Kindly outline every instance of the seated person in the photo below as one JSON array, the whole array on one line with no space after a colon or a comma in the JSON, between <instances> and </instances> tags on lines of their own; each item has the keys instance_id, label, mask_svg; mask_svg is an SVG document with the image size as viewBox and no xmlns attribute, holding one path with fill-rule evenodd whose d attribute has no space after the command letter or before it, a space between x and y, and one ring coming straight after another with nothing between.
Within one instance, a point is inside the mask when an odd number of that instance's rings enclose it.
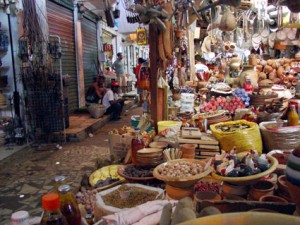
<instances>
[{"instance_id":1,"label":"seated person","mask_svg":"<svg viewBox=\"0 0 300 225\"><path fill-rule=\"evenodd\" d=\"M94 78L93 82L88 89L86 93L86 106L88 106L92 104L98 104L101 98L100 90L99 90L97 78Z\"/></svg>"},{"instance_id":2,"label":"seated person","mask_svg":"<svg viewBox=\"0 0 300 225\"><path fill-rule=\"evenodd\" d=\"M92 104L99 104L102 99L105 93L105 86L104 88L105 81L105 77L100 75L95 78L94 78L93 82L94 81L88 89L86 95L86 106L88 106Z\"/></svg>"},{"instance_id":3,"label":"seated person","mask_svg":"<svg viewBox=\"0 0 300 225\"><path fill-rule=\"evenodd\" d=\"M111 86L111 89L107 88L107 90L103 98L102 103L106 110L104 114L105 115L113 114L112 119L113 120L118 120L122 117L120 117L124 104L125 99L119 97L118 93L119 91L119 86L118 82L114 81L113 81L110 86Z\"/></svg>"}]
</instances>

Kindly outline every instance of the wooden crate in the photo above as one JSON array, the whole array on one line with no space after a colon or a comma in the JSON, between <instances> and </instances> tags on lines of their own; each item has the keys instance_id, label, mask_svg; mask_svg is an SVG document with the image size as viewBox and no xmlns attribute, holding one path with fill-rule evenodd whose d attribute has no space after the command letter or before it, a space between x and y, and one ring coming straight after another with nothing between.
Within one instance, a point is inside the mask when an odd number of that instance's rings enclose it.
<instances>
[{"instance_id":1,"label":"wooden crate","mask_svg":"<svg viewBox=\"0 0 300 225\"><path fill-rule=\"evenodd\" d=\"M180 135L178 138L178 143L181 144L197 144L196 149L195 154L196 152L195 158L198 159L206 159L214 156L215 154L220 153L220 150L219 143L212 135L205 133L201 133L201 138L196 139L192 139L182 138Z\"/></svg>"}]
</instances>

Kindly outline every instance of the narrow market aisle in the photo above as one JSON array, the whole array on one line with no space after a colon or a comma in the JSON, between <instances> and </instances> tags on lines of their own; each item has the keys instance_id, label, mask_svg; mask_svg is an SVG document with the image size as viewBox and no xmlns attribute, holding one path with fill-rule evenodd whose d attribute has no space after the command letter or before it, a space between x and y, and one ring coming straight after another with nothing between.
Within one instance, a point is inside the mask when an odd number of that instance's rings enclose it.
<instances>
[{"instance_id":1,"label":"narrow market aisle","mask_svg":"<svg viewBox=\"0 0 300 225\"><path fill-rule=\"evenodd\" d=\"M9 221L11 213L20 210L28 210L31 216L40 216L42 211L41 202L41 196L52 191L54 175L65 175L68 181L73 188L74 193L78 190L83 174L89 175L95 170L97 159L106 159L110 156L109 151L108 132L113 129L122 127L124 125L130 125L130 121L131 115L142 115L142 108L134 106L128 110L127 115L122 114L122 119L118 121L110 121L94 134L94 136L77 143L66 143L61 150L37 151L29 147L23 149L0 161L0 225L4 225Z\"/></svg>"}]
</instances>

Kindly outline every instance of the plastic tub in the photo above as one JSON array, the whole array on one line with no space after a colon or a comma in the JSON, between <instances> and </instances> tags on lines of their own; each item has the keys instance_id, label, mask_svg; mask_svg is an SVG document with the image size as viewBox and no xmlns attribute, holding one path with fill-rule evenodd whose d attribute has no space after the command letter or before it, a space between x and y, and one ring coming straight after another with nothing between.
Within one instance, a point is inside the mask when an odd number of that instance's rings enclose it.
<instances>
[{"instance_id":1,"label":"plastic tub","mask_svg":"<svg viewBox=\"0 0 300 225\"><path fill-rule=\"evenodd\" d=\"M158 132L160 132L168 128L174 128L176 131L177 132L179 131L181 126L182 122L178 121L160 121L156 124L158 124Z\"/></svg>"},{"instance_id":2,"label":"plastic tub","mask_svg":"<svg viewBox=\"0 0 300 225\"><path fill-rule=\"evenodd\" d=\"M131 124L133 127L137 127L141 118L141 116L139 115L135 115L131 116Z\"/></svg>"}]
</instances>

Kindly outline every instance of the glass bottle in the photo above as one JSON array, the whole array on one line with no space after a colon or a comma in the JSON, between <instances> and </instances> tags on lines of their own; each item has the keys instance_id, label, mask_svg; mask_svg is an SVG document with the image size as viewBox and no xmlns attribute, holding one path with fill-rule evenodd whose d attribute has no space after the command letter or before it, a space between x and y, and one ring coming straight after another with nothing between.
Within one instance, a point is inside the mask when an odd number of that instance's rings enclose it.
<instances>
[{"instance_id":1,"label":"glass bottle","mask_svg":"<svg viewBox=\"0 0 300 225\"><path fill-rule=\"evenodd\" d=\"M57 193L58 193L58 188L61 184L62 185L66 184L66 177L64 176L55 176L54 179L54 192Z\"/></svg>"},{"instance_id":2,"label":"glass bottle","mask_svg":"<svg viewBox=\"0 0 300 225\"><path fill-rule=\"evenodd\" d=\"M291 105L290 108L290 110L288 114L288 126L295 126L299 125L299 117L296 111L295 106L296 105Z\"/></svg>"},{"instance_id":3,"label":"glass bottle","mask_svg":"<svg viewBox=\"0 0 300 225\"><path fill-rule=\"evenodd\" d=\"M200 131L201 132L205 132L204 122L204 118L203 117L199 117L198 120L198 127Z\"/></svg>"},{"instance_id":4,"label":"glass bottle","mask_svg":"<svg viewBox=\"0 0 300 225\"><path fill-rule=\"evenodd\" d=\"M80 211L75 198L72 192L71 193L71 189L70 185L60 185L58 189L60 201L60 209L62 213L66 218L68 223L71 225L81 225L81 216Z\"/></svg>"},{"instance_id":5,"label":"glass bottle","mask_svg":"<svg viewBox=\"0 0 300 225\"><path fill-rule=\"evenodd\" d=\"M42 206L44 210L40 224L41 225L69 225L66 219L63 215L60 210L60 206L59 195L56 193L51 193L44 195L42 198Z\"/></svg>"},{"instance_id":6,"label":"glass bottle","mask_svg":"<svg viewBox=\"0 0 300 225\"><path fill-rule=\"evenodd\" d=\"M186 119L182 119L181 129L185 127L187 127L187 120Z\"/></svg>"},{"instance_id":7,"label":"glass bottle","mask_svg":"<svg viewBox=\"0 0 300 225\"><path fill-rule=\"evenodd\" d=\"M196 127L195 121L196 120L192 119L190 121L190 127Z\"/></svg>"},{"instance_id":8,"label":"glass bottle","mask_svg":"<svg viewBox=\"0 0 300 225\"><path fill-rule=\"evenodd\" d=\"M145 146L143 139L142 139L140 134L140 130L139 128L135 128L135 135L133 139L132 138L131 147L132 159L132 163L135 164L137 163L137 151L144 148Z\"/></svg>"},{"instance_id":9,"label":"glass bottle","mask_svg":"<svg viewBox=\"0 0 300 225\"><path fill-rule=\"evenodd\" d=\"M18 211L14 213L11 216L11 225L29 225L29 213L26 211Z\"/></svg>"}]
</instances>

